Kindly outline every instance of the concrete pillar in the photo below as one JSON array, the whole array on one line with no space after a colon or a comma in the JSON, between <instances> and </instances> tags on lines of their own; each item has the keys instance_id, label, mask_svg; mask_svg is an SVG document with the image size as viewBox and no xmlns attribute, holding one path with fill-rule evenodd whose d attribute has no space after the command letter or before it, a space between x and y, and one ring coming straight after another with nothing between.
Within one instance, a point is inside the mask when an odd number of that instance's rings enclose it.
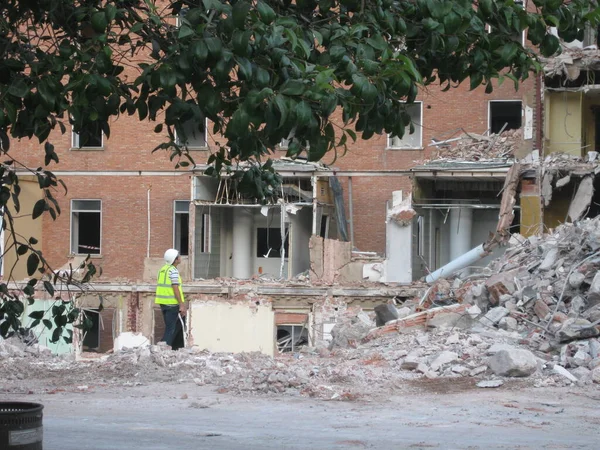
<instances>
[{"instance_id":1,"label":"concrete pillar","mask_svg":"<svg viewBox=\"0 0 600 450\"><path fill-rule=\"evenodd\" d=\"M455 208L450 210L450 260L453 260L472 250L471 242L473 217L473 210L469 208Z\"/></svg>"},{"instance_id":2,"label":"concrete pillar","mask_svg":"<svg viewBox=\"0 0 600 450\"><path fill-rule=\"evenodd\" d=\"M385 273L385 281L392 282L408 283L412 282L412 233L413 231L412 220L408 220L404 223L400 224L396 221L391 219L391 215L395 214L400 216L405 215L412 217L415 213L412 209L410 196L403 200L402 191L393 191L392 207L388 208L386 222L386 250Z\"/></svg>"},{"instance_id":3,"label":"concrete pillar","mask_svg":"<svg viewBox=\"0 0 600 450\"><path fill-rule=\"evenodd\" d=\"M233 212L233 240L232 251L233 271L232 275L234 278L245 279L251 278L254 258L253 245L254 219L252 211L241 207L236 207Z\"/></svg>"}]
</instances>

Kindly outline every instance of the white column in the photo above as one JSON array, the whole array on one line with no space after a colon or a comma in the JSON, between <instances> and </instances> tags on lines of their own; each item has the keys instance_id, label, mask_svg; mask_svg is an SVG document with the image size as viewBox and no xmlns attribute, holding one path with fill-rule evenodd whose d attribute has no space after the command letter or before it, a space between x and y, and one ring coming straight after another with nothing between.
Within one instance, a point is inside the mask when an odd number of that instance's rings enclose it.
<instances>
[{"instance_id":1,"label":"white column","mask_svg":"<svg viewBox=\"0 0 600 450\"><path fill-rule=\"evenodd\" d=\"M234 278L245 279L251 278L253 270L253 240L254 220L252 212L242 207L236 207L233 211L233 235L232 258L233 273L232 274Z\"/></svg>"},{"instance_id":2,"label":"white column","mask_svg":"<svg viewBox=\"0 0 600 450\"><path fill-rule=\"evenodd\" d=\"M469 208L455 208L450 210L450 259L451 261L459 257L468 252L472 249L471 241L473 217L473 210Z\"/></svg>"}]
</instances>

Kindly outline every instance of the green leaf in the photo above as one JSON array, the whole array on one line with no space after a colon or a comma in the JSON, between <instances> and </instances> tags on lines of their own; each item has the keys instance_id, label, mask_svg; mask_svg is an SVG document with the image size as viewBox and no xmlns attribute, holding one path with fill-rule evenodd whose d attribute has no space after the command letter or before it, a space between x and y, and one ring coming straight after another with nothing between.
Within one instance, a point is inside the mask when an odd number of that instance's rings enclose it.
<instances>
[{"instance_id":1,"label":"green leaf","mask_svg":"<svg viewBox=\"0 0 600 450\"><path fill-rule=\"evenodd\" d=\"M45 280L43 283L45 289L51 297L52 296L53 296L55 291L54 288L54 286L50 282Z\"/></svg>"},{"instance_id":2,"label":"green leaf","mask_svg":"<svg viewBox=\"0 0 600 450\"><path fill-rule=\"evenodd\" d=\"M91 21L92 27L96 32L100 33L104 33L106 30L108 23L106 16L103 11L100 11L93 14L92 17Z\"/></svg>"},{"instance_id":3,"label":"green leaf","mask_svg":"<svg viewBox=\"0 0 600 450\"><path fill-rule=\"evenodd\" d=\"M235 27L239 29L244 29L246 22L246 18L250 9L250 4L243 0L239 0L233 5L232 12L232 16L233 22Z\"/></svg>"},{"instance_id":4,"label":"green leaf","mask_svg":"<svg viewBox=\"0 0 600 450\"><path fill-rule=\"evenodd\" d=\"M268 25L274 20L276 15L275 12L268 4L261 0L259 0L256 7L262 22Z\"/></svg>"},{"instance_id":5,"label":"green leaf","mask_svg":"<svg viewBox=\"0 0 600 450\"><path fill-rule=\"evenodd\" d=\"M19 245L17 249L17 254L21 256L22 255L26 254L29 250L29 247L26 245Z\"/></svg>"},{"instance_id":6,"label":"green leaf","mask_svg":"<svg viewBox=\"0 0 600 450\"><path fill-rule=\"evenodd\" d=\"M8 92L13 95L17 97L22 98L26 96L29 92L29 88L25 82L21 79L18 79L13 82L9 85Z\"/></svg>"},{"instance_id":7,"label":"green leaf","mask_svg":"<svg viewBox=\"0 0 600 450\"><path fill-rule=\"evenodd\" d=\"M45 311L41 310L39 311L34 311L29 314L29 317L36 320L41 320L45 314Z\"/></svg>"},{"instance_id":8,"label":"green leaf","mask_svg":"<svg viewBox=\"0 0 600 450\"><path fill-rule=\"evenodd\" d=\"M47 319L43 319L42 322L47 329L49 330L53 328L53 325L51 321Z\"/></svg>"},{"instance_id":9,"label":"green leaf","mask_svg":"<svg viewBox=\"0 0 600 450\"><path fill-rule=\"evenodd\" d=\"M32 218L34 220L41 216L46 209L47 207L46 200L44 199L39 199L35 204L33 209Z\"/></svg>"},{"instance_id":10,"label":"green leaf","mask_svg":"<svg viewBox=\"0 0 600 450\"><path fill-rule=\"evenodd\" d=\"M28 258L27 261L27 270L28 276L32 276L36 271L38 268L40 261L39 256L35 253L31 253Z\"/></svg>"},{"instance_id":11,"label":"green leaf","mask_svg":"<svg viewBox=\"0 0 600 450\"><path fill-rule=\"evenodd\" d=\"M305 86L303 82L299 80L289 79L282 86L281 90L281 94L291 96L298 96L303 94L305 90Z\"/></svg>"},{"instance_id":12,"label":"green leaf","mask_svg":"<svg viewBox=\"0 0 600 450\"><path fill-rule=\"evenodd\" d=\"M178 37L181 41L181 39L185 39L186 37L194 35L196 33L186 24L182 24L179 29Z\"/></svg>"}]
</instances>

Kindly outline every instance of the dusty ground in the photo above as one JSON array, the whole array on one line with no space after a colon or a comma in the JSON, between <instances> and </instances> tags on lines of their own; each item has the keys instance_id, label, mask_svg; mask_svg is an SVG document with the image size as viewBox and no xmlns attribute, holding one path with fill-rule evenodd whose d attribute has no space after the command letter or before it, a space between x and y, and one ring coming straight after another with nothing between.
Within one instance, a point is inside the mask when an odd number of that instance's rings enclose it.
<instances>
[{"instance_id":1,"label":"dusty ground","mask_svg":"<svg viewBox=\"0 0 600 450\"><path fill-rule=\"evenodd\" d=\"M112 385L80 387L66 384L62 390L40 393L32 383L31 394L5 393L11 388L5 384L0 400L22 400L39 402L44 405L44 450L117 449L212 449L216 450L257 449L486 449L595 449L599 447L598 429L600 425L600 390L597 386L577 387L532 388L510 380L498 389L479 389L468 379L406 380L401 395L390 394L386 400L365 398L352 401L336 401L277 395L243 396L217 392L214 386L199 386L187 380L173 380L163 383L152 382L130 387Z\"/></svg>"}]
</instances>

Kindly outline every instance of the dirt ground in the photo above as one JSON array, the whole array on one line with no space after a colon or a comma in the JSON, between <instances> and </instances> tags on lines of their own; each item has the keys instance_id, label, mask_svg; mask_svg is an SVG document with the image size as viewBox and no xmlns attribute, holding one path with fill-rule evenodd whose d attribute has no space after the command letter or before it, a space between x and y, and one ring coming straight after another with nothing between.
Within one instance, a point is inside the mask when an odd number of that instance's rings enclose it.
<instances>
[{"instance_id":1,"label":"dirt ground","mask_svg":"<svg viewBox=\"0 0 600 450\"><path fill-rule=\"evenodd\" d=\"M409 380L386 398L319 400L303 396L261 395L240 396L209 386L199 386L187 379L174 379L169 381L122 385L111 384L90 386L64 384L62 388L24 390L27 380L19 380L18 391L5 382L0 390L0 400L38 401L44 405L44 450L95 449L212 449L216 450L257 449L500 449L599 449L600 390L597 386L535 388L510 380L497 389L478 389L471 380L443 379L430 380L424 379Z\"/></svg>"}]
</instances>

